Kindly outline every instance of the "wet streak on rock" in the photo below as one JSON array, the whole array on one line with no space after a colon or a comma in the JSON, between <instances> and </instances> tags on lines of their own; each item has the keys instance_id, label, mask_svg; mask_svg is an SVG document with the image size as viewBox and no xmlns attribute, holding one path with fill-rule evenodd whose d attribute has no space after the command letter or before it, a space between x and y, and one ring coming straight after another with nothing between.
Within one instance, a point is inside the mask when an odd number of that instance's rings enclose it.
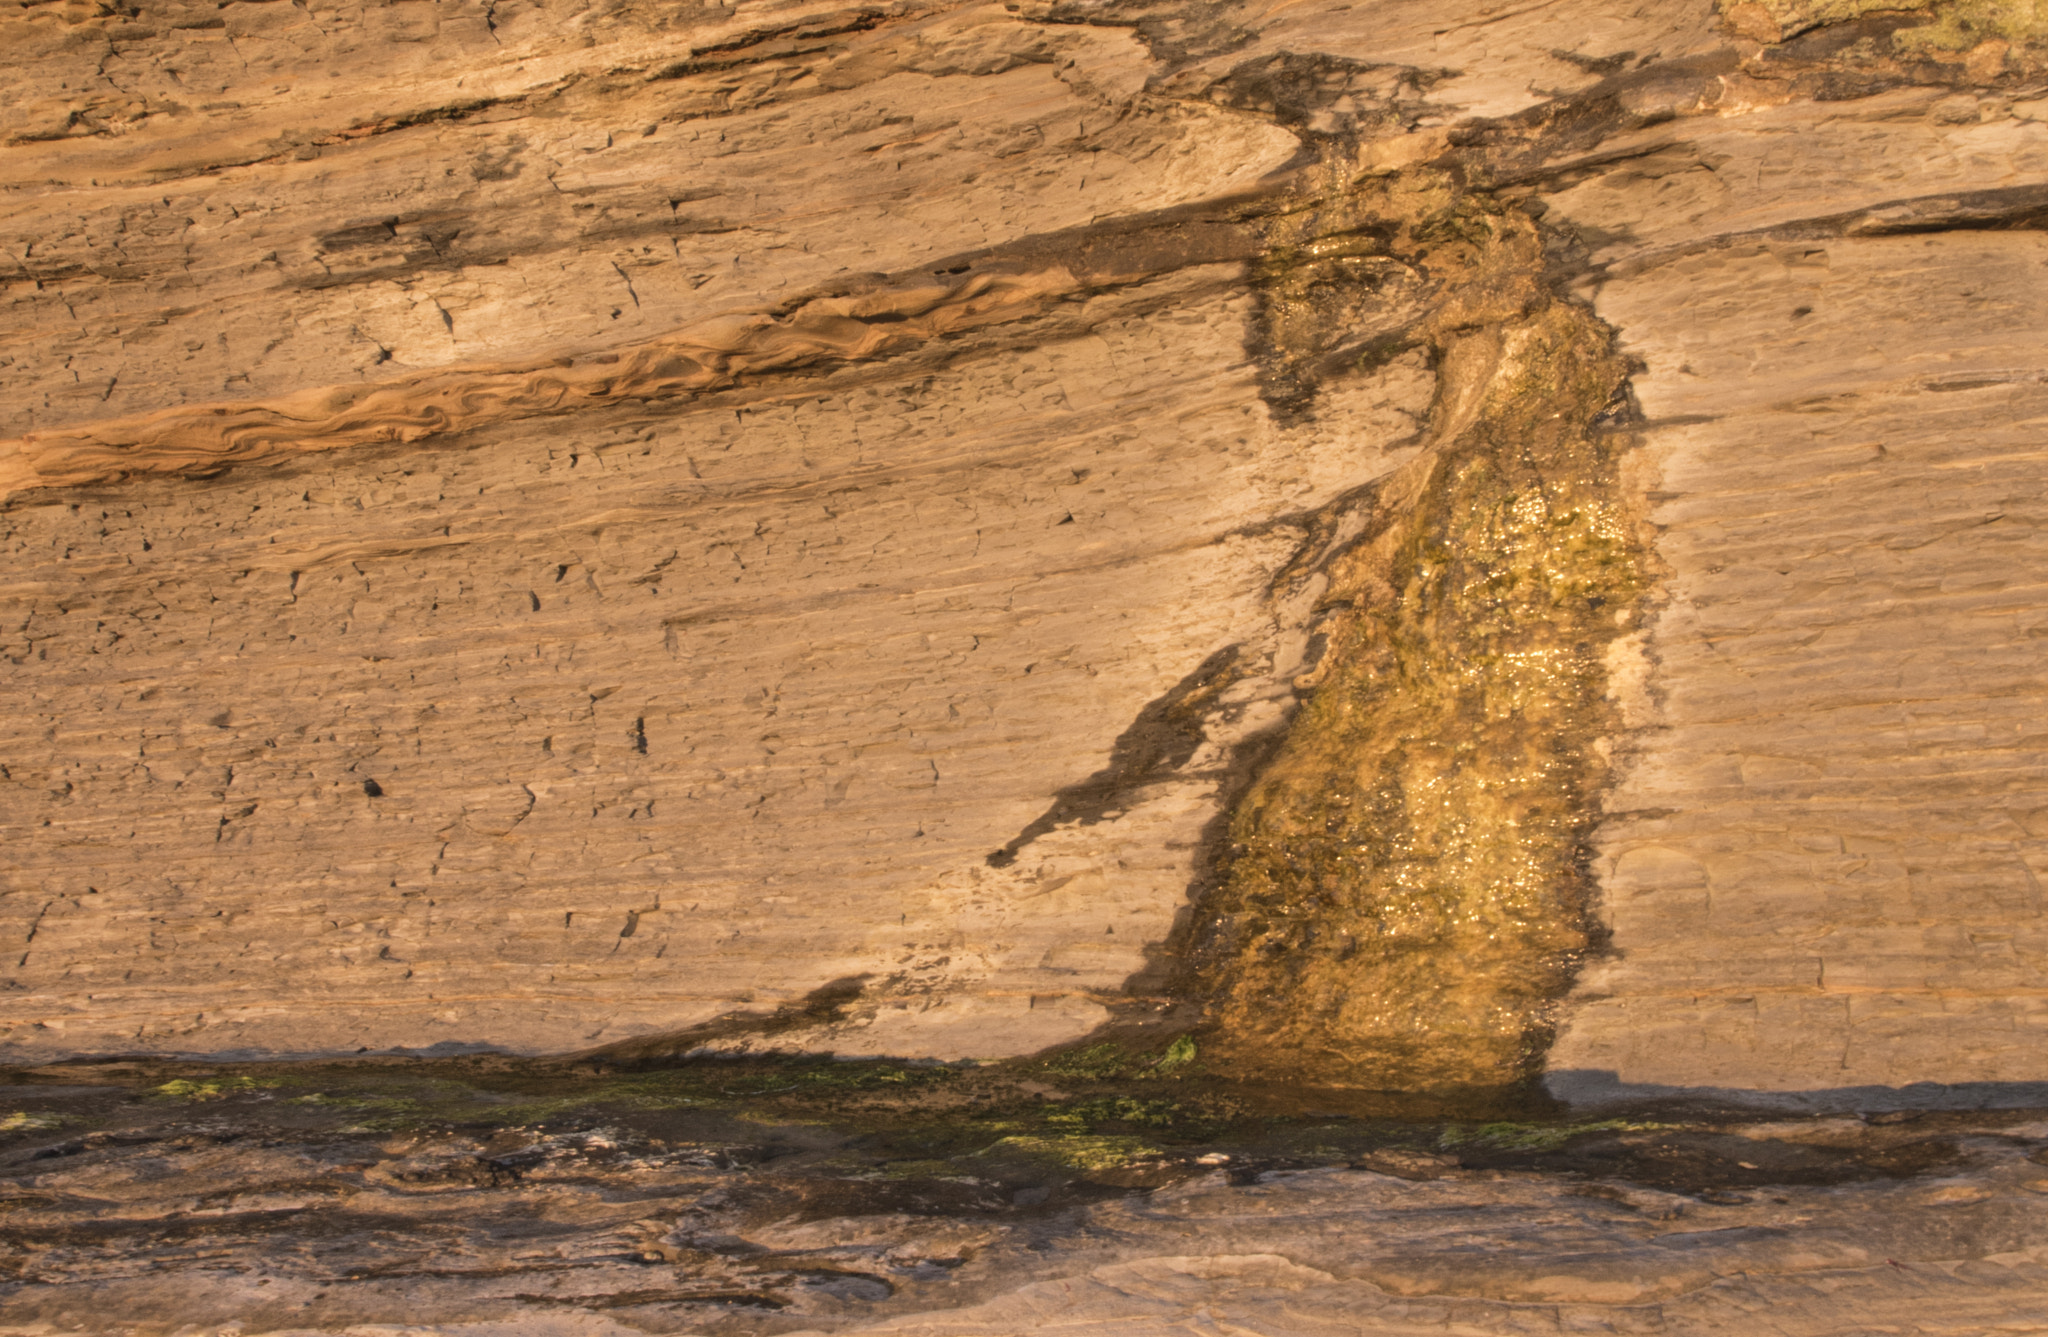
<instances>
[{"instance_id":1,"label":"wet streak on rock","mask_svg":"<svg viewBox=\"0 0 2048 1337\"><path fill-rule=\"evenodd\" d=\"M1644 595L1647 558L1619 501L1615 454L1627 439L1601 431L1631 417L1625 380L1603 329L1582 313L1559 307L1506 326L1481 422L1446 450L1410 514L1385 522L1401 533L1362 598L1351 582L1350 639L1272 768L1237 813L1223 891L1203 908L1196 954L1202 985L1212 990L1205 1050L1239 1073L1377 1088L1452 1090L1533 1078L1551 1041L1551 1012L1583 954L1601 945L1589 912L1588 844L1607 770L1600 733L1616 728L1602 695L1601 651L1632 625ZM1719 249L1768 240L2042 227L2040 187L2022 186L1893 200L1631 259L1637 267L1668 261L1681 249ZM1535 496L1566 525L1552 531L1511 523L1514 499ZM1485 684L1458 684L1457 650L1501 666ZM1531 376L1529 370L1578 362L1580 375ZM1356 772L1346 774L1341 739L1351 738ZM1314 377L1304 377L1297 402L1313 404ZM1564 277L1551 246L1552 283Z\"/></svg>"},{"instance_id":2,"label":"wet streak on rock","mask_svg":"<svg viewBox=\"0 0 2048 1337\"><path fill-rule=\"evenodd\" d=\"M1535 1075L1551 1033L1551 1011L1594 941L1588 847L1606 771L1601 737L1617 727L1606 698L1606 647L1632 625L1646 590L1643 548L1617 482L1623 437L1595 424L1625 394L1626 368L1604 326L1578 307L1550 301L1491 331L1440 334L1439 446L1388 488L1377 527L1333 565L1328 665L1276 757L1235 811L1222 886L1197 919L1190 983L1208 999L1205 1051L1247 1077L1388 1090L1451 1090L1508 1087ZM1480 274L1493 243L1476 242ZM1500 219L1495 243L1517 230Z\"/></svg>"},{"instance_id":3,"label":"wet streak on rock","mask_svg":"<svg viewBox=\"0 0 2048 1337\"><path fill-rule=\"evenodd\" d=\"M1633 405L1611 331L1581 307L1555 296L1559 265L1534 221L1509 199L1467 186L1460 171L1431 166L1355 181L1332 140L1326 166L1303 173L1304 190L1264 217L1265 248L1249 267L1258 303L1247 341L1269 411L1284 423L1316 415L1323 385L1419 347L1430 355L1440 382L1421 457L1318 518L1275 591L1327 578L1316 638L1327 647L1300 686L1306 701L1285 732L1236 759L1181 922L1127 987L1132 999L1095 1038L1143 1047L1195 1025L1210 1069L1265 1088L1401 1091L1486 1100L1535 1076L1550 1041L1552 1010L1597 942L1588 846L1606 779L1605 740L1618 726L1607 699L1607 646L1634 626L1647 591L1645 550L1617 475ZM1213 658L1149 708L1117 744L1112 765L1074 786L989 862L1001 868L1030 840L1064 822L1097 820L1134 786L1184 764L1198 746L1208 679L1227 667Z\"/></svg>"},{"instance_id":4,"label":"wet streak on rock","mask_svg":"<svg viewBox=\"0 0 2048 1337\"><path fill-rule=\"evenodd\" d=\"M1543 249L1533 222L1502 201L1463 186L1460 171L1432 165L1352 183L1350 166L1339 157L1302 176L1303 187L1291 208L1276 210L1265 219L1265 248L1250 267L1256 306L1246 350L1260 369L1260 392L1277 421L1292 423L1313 415L1319 387L1332 377L1371 370L1410 348L1437 350L1456 332L1513 320L1545 303Z\"/></svg>"}]
</instances>

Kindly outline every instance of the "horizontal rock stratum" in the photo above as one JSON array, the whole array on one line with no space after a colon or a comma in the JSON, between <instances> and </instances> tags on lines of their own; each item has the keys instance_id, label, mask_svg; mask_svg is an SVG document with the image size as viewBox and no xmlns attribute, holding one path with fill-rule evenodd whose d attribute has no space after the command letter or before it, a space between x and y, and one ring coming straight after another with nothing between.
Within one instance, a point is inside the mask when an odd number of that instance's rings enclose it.
<instances>
[{"instance_id":1,"label":"horizontal rock stratum","mask_svg":"<svg viewBox=\"0 0 2048 1337\"><path fill-rule=\"evenodd\" d=\"M1491 1088L1543 1077L1567 1100L1700 1087L1801 1098L1927 1082L1985 1092L2048 1080L2047 514L2048 78L2028 9L1591 2L698 4L41 2L7 10L0 398L1 1027L7 1057L726 1046L953 1060L1021 1055L1110 1033L1197 1034L1211 1055L1352 1090Z\"/></svg>"}]
</instances>

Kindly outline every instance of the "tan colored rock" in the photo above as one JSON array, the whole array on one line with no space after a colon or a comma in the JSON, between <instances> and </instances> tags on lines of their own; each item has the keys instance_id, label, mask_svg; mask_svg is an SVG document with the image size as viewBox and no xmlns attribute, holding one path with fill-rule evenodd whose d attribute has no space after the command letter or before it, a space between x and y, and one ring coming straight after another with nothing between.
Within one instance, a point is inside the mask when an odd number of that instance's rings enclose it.
<instances>
[{"instance_id":1,"label":"tan colored rock","mask_svg":"<svg viewBox=\"0 0 2048 1337\"><path fill-rule=\"evenodd\" d=\"M1617 958L1580 981L1591 996L1552 1063L1610 1070L1648 1084L1800 1088L2031 1079L2042 1071L2041 840L2033 793L2043 681L2028 636L2033 602L2036 385L2027 364L2041 362L2034 276L2048 254L2031 233L1853 239L1711 252L1605 289L1601 303L1626 329L1631 305L1681 300L1693 318L1669 339L1643 334L1638 392L1650 417L1684 422L1648 432L1670 599L1645 643L1656 701L1622 788L1606 849Z\"/></svg>"},{"instance_id":2,"label":"tan colored rock","mask_svg":"<svg viewBox=\"0 0 2048 1337\"><path fill-rule=\"evenodd\" d=\"M1698 1086L1777 1091L2042 1079L2038 702L2031 522L2047 161L2032 30L1970 11L1909 20L1859 6L1336 7L819 6L120 9L74 2L13 11L6 182L1 637L13 705L0 717L8 1051L330 1051L455 1043L550 1051L673 1032L735 1012L809 1018L791 1042L843 1052L989 1058L1083 1037L1133 990L1201 1002L1186 952L1215 911L1223 820L1305 696L1370 645L1332 634L1378 594L1358 556L1482 417L1466 349L1506 347L1545 304L1584 302L1641 364L1629 403L1567 405L1582 429L1627 436L1621 483L1655 586L1600 648L1611 706L1574 708L1591 776L1543 910L1547 982L1510 1015L1480 997L1504 1071L1546 1062L1561 1092ZM1383 1008L1279 991L1232 1006L1287 1009L1290 1035ZM1480 196L1530 239L1489 253L1445 222Z\"/></svg>"},{"instance_id":3,"label":"tan colored rock","mask_svg":"<svg viewBox=\"0 0 2048 1337\"><path fill-rule=\"evenodd\" d=\"M548 422L419 464L342 455L316 472L230 474L163 519L161 482L101 491L107 536L98 554L92 622L141 654L110 684L68 622L17 631L25 668L75 685L15 735L16 782L36 780L66 834L42 862L16 866L36 940L17 968L47 1045L324 1048L476 1041L569 1048L865 975L906 998L841 1046L966 1054L1068 1038L1102 1015L1086 995L1118 987L1172 922L1227 758L1228 735L1210 740L1192 775L1129 774L1096 824L1047 833L999 871L986 858L1047 807L1047 765L1074 781L1103 768L1130 718L1221 649L1245 645L1229 696L1248 733L1277 724L1302 644L1260 596L1299 526L1243 533L1242 513L1299 513L1384 469L1425 404L1429 381L1404 365L1359 388L1342 424L1280 433L1247 416L1235 300L1197 280L1086 316L1087 338L988 357L904 391L888 383L722 404L694 418L586 415L573 444ZM196 635L265 679L208 686L182 673ZM65 541L77 512L33 504L17 511L24 550ZM171 586L189 587L211 628L146 632ZM238 526L263 516L242 542L181 543L184 526ZM139 832L119 815L137 801L159 813ZM1181 313L1163 341L1143 305ZM1021 390L1038 406L1021 435L1013 408ZM1216 464L1199 475L1173 467L1191 451ZM246 591L224 619L214 589ZM1068 554L1047 570L1047 534ZM449 577L414 583L424 561Z\"/></svg>"},{"instance_id":4,"label":"tan colored rock","mask_svg":"<svg viewBox=\"0 0 2048 1337\"><path fill-rule=\"evenodd\" d=\"M1106 0L378 5L40 0L0 12L0 1059L0 1188L0 1333L770 1333L1362 1333L2021 1331L2048 1325L2039 1120L1927 1110L2048 1101L2048 688L2040 497L2048 493L2048 51L2031 6L1958 0L1911 13L1859 0L1279 3ZM700 1048L987 1060L1109 1039L1128 1048L983 1070L888 1065L808 1107L762 1085L710 1092L615 1066ZM1569 1106L1661 1098L1689 1108L1501 1124L1502 1085L1539 1079ZM599 1057L254 1065L230 1060L440 1046ZM1325 1111L1442 1112L1399 1127Z\"/></svg>"}]
</instances>

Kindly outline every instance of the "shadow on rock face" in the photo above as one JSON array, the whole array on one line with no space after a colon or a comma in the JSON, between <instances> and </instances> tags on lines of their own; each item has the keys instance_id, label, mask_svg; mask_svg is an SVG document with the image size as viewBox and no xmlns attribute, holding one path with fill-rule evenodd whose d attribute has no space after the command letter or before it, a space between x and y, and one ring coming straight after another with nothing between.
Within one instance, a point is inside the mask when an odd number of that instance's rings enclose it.
<instances>
[{"instance_id":1,"label":"shadow on rock face","mask_svg":"<svg viewBox=\"0 0 2048 1337\"><path fill-rule=\"evenodd\" d=\"M985 860L990 867L1001 868L1013 865L1021 849L1062 824L1091 825L1118 814L1138 788L1165 778L1188 762L1204 739L1202 716L1207 707L1234 681L1239 647L1228 646L1210 655L1203 663L1142 710L1132 724L1113 742L1109 764L1085 779L1060 789L1048 809Z\"/></svg>"},{"instance_id":2,"label":"shadow on rock face","mask_svg":"<svg viewBox=\"0 0 2048 1337\"><path fill-rule=\"evenodd\" d=\"M737 1011L680 1031L633 1038L587 1051L571 1058L602 1064L679 1058L723 1040L738 1038L768 1038L844 1020L850 1007L861 998L872 975L861 974L834 979L810 991L802 999L769 1012Z\"/></svg>"}]
</instances>

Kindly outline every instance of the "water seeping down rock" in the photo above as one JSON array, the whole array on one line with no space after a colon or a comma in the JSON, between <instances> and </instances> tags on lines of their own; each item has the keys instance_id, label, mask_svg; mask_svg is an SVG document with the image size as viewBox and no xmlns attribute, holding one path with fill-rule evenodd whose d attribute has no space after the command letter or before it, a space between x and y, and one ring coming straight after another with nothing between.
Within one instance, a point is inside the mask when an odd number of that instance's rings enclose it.
<instances>
[{"instance_id":1,"label":"water seeping down rock","mask_svg":"<svg viewBox=\"0 0 2048 1337\"><path fill-rule=\"evenodd\" d=\"M1766 1308L1787 1332L1861 1319L2010 1327L2040 1306L2031 1156L2044 1151L2040 605L2041 221L2048 213L2048 82L2034 10L2007 3L1492 5L555 6L31 4L9 14L0 585L0 915L6 1321L24 1333L241 1320L247 1331L545 1321L568 1331L1009 1329L1024 1303L1049 1321L1169 1327L1205 1309L1264 1332L1303 1314L1371 1331L1555 1321L1725 1332Z\"/></svg>"},{"instance_id":2,"label":"water seeping down rock","mask_svg":"<svg viewBox=\"0 0 2048 1337\"><path fill-rule=\"evenodd\" d=\"M1210 1045L1249 1073L1390 1091L1512 1086L1540 1074L1556 1011L1585 953L1599 943L1591 844L1616 716L1607 694L1608 646L1634 627L1646 587L1639 524L1619 486L1618 457L1627 437L1602 421L1625 409L1625 367L1606 327L1585 311L1554 301L1490 329L1454 333L1439 358L1438 444L1376 490L1367 531L1326 563L1329 644L1284 742L1232 814L1227 867L1194 956L1197 985L1213 992Z\"/></svg>"}]
</instances>

